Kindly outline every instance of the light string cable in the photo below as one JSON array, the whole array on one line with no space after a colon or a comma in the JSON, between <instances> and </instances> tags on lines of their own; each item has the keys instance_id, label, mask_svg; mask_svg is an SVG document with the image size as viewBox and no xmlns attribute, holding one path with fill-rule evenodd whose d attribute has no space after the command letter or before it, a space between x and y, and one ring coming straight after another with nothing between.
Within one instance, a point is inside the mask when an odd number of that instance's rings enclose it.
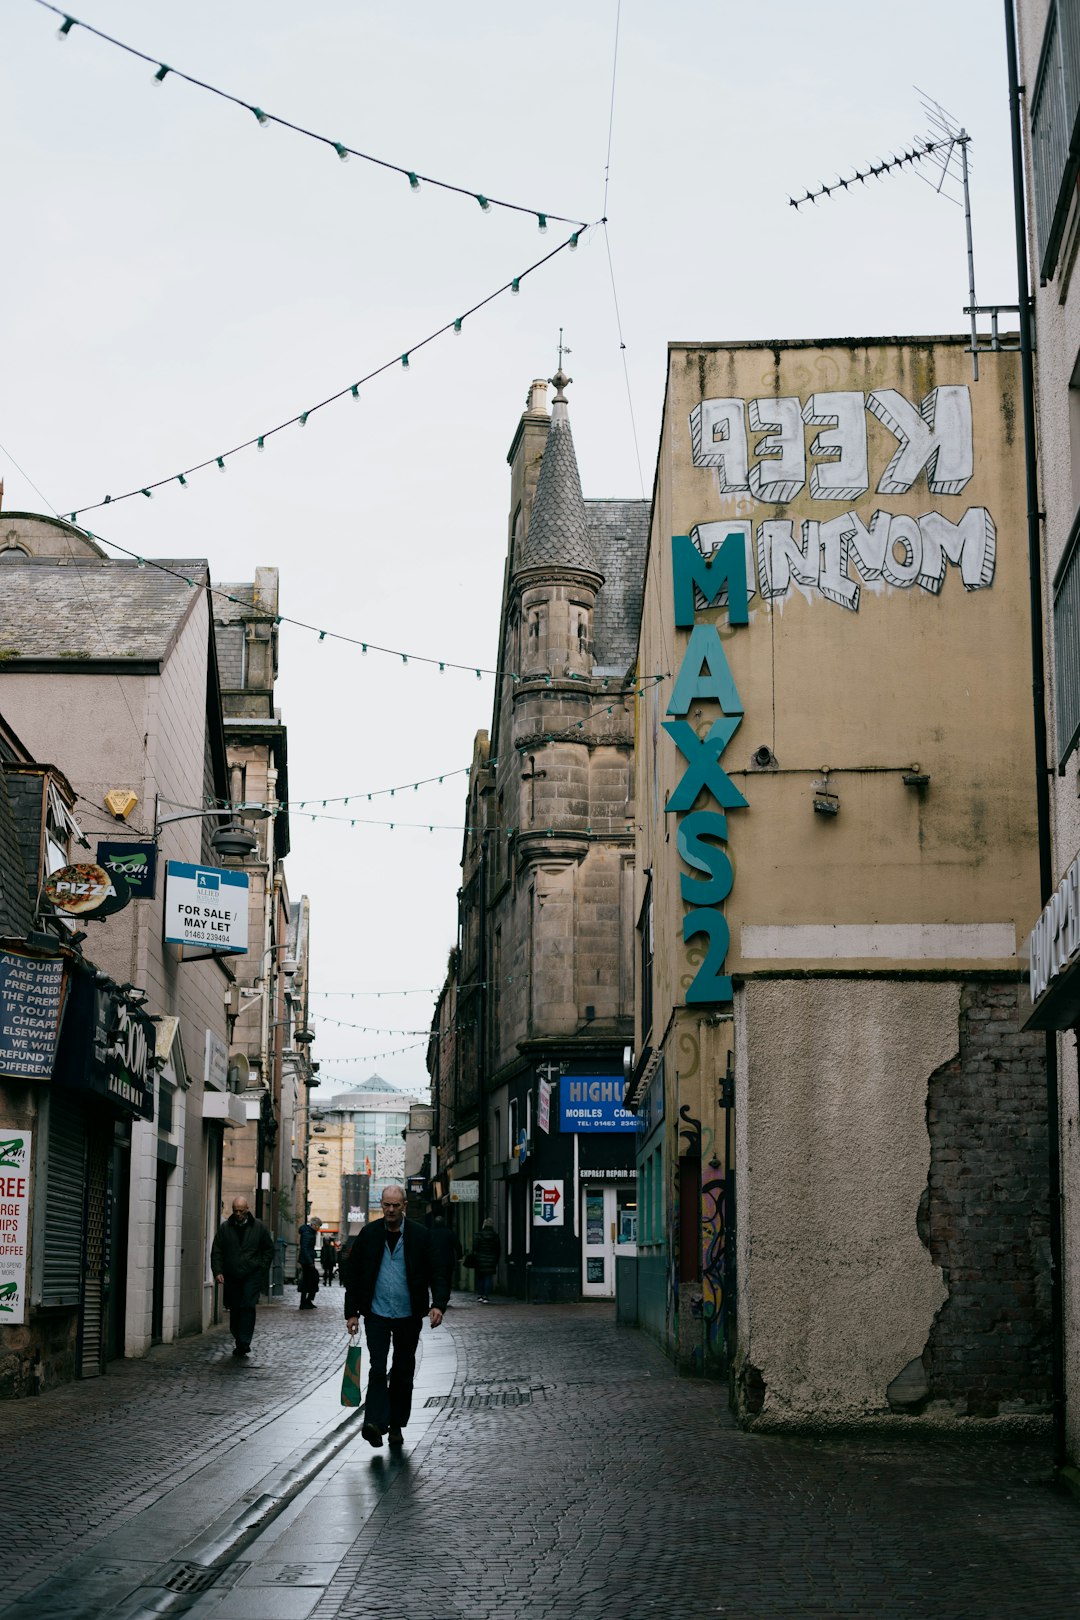
<instances>
[{"instance_id":1,"label":"light string cable","mask_svg":"<svg viewBox=\"0 0 1080 1620\"><path fill-rule=\"evenodd\" d=\"M407 1036L411 1035L431 1037L438 1033L442 1041L453 1035L476 1027L475 1020L452 1026L447 1030L440 1033L430 1026L423 1028L403 1028L361 1025L312 1010L311 1017L332 1025L366 1033L380 1033Z\"/></svg>"},{"instance_id":2,"label":"light string cable","mask_svg":"<svg viewBox=\"0 0 1080 1620\"><path fill-rule=\"evenodd\" d=\"M329 1064L360 1063L367 1063L426 1047L429 1043L425 1040L411 1043L402 1047L364 1055L324 1057L320 1061Z\"/></svg>"},{"instance_id":3,"label":"light string cable","mask_svg":"<svg viewBox=\"0 0 1080 1620\"><path fill-rule=\"evenodd\" d=\"M283 807L303 809L310 805L319 805L324 808L332 804L348 805L352 800L370 802L377 798L415 791L427 785L441 785L461 775L470 777L473 765L466 765L411 781L380 789L354 791L346 795L331 795L309 794L306 798L283 801ZM612 694L616 700L632 696L630 688L624 687ZM496 755L485 761L481 769L494 769L500 762ZM585 719L590 719L600 712L613 713L613 703L591 712ZM229 807L231 802L207 799L207 807ZM602 688L607 689L613 677L603 677ZM654 684L667 676L649 677ZM520 754L528 751L526 746L515 750ZM644 695L644 689L640 689L637 695ZM579 728L584 724L577 722Z\"/></svg>"},{"instance_id":4,"label":"light string cable","mask_svg":"<svg viewBox=\"0 0 1080 1620\"><path fill-rule=\"evenodd\" d=\"M627 348L623 332L608 225L608 196L613 138L621 10L621 0L617 0L614 47L613 52L606 161L604 173L604 189L601 215L621 361L622 365L641 496L645 499L645 485L627 359Z\"/></svg>"},{"instance_id":5,"label":"light string cable","mask_svg":"<svg viewBox=\"0 0 1080 1620\"><path fill-rule=\"evenodd\" d=\"M195 474L213 467L224 473L228 459L250 449L264 450L268 439L292 426L304 427L311 416L346 397L360 400L360 388L394 368L409 369L412 356L450 331L461 334L464 321L506 293L517 294L523 281L566 250L575 251L583 234L592 227L582 226L540 259L431 333L392 358L308 408L230 448L170 475L139 485L117 496L106 495L100 500L69 509L68 518L74 524L82 514L140 496L151 499L154 491L175 483L181 488L186 488L188 479Z\"/></svg>"},{"instance_id":6,"label":"light string cable","mask_svg":"<svg viewBox=\"0 0 1080 1620\"><path fill-rule=\"evenodd\" d=\"M298 124L172 66L74 16L47 0L34 0L37 4L62 19L58 37L65 40L76 28L153 67L155 83L161 84L170 76L252 113L261 127L276 125L331 149L343 163L353 157L406 178L413 192L420 191L421 183L471 199L486 213L495 208L535 217L541 232L546 231L549 221L577 225L585 223L574 218L497 198L481 191L448 182L365 152Z\"/></svg>"},{"instance_id":7,"label":"light string cable","mask_svg":"<svg viewBox=\"0 0 1080 1620\"><path fill-rule=\"evenodd\" d=\"M352 826L384 826L393 830L400 827L420 829L478 833L500 831L510 838L521 832L521 828L498 823L476 824L414 822L406 820L390 820L360 816L344 816L290 807L290 817L315 821L329 821ZM571 731L582 730L589 721L602 714L613 714L616 704L635 696L642 697L652 688L670 678L669 674L662 673L645 678L619 693L612 693L613 702L599 706L560 733L545 733L534 741L517 746L515 752L522 757L540 746L558 741L572 741ZM609 836L609 832L595 832L590 825L585 830L585 837L600 839ZM303 803L330 803L336 801L311 798ZM546 828L541 830L550 838L558 829ZM481 769L493 768L499 761L490 760ZM465 767L465 774L471 773L472 767ZM632 824L626 823L626 830L632 830ZM394 794L398 789L382 790Z\"/></svg>"},{"instance_id":8,"label":"light string cable","mask_svg":"<svg viewBox=\"0 0 1080 1620\"><path fill-rule=\"evenodd\" d=\"M329 997L344 997L350 999L374 997L380 999L385 996L430 995L438 995L445 986L445 980L443 985L416 987L405 989L352 991L311 989L308 994ZM509 976L505 981L498 980L473 981L456 986L458 991L492 988L503 982L513 982Z\"/></svg>"},{"instance_id":9,"label":"light string cable","mask_svg":"<svg viewBox=\"0 0 1080 1620\"><path fill-rule=\"evenodd\" d=\"M421 664L437 666L441 674L449 669L473 672L478 679L487 674L520 681L518 673L503 668L461 663L446 659L394 649L344 633L322 628L286 615L274 615L274 626L285 624L316 634L320 642L331 640L360 647L362 653L374 652L399 659L404 664ZM182 581L191 588L203 590L208 600L215 598L249 608L251 603L211 585L163 562L144 557L139 553L83 525L75 524L75 528L88 539L119 552L135 561L140 568L150 568Z\"/></svg>"}]
</instances>

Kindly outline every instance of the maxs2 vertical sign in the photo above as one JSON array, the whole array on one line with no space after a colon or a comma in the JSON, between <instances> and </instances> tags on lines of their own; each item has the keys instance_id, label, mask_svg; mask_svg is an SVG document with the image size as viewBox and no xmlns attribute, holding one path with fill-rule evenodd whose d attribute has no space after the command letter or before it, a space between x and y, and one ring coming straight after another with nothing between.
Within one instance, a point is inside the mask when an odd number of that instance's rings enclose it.
<instances>
[{"instance_id":1,"label":"maxs2 vertical sign","mask_svg":"<svg viewBox=\"0 0 1080 1620\"><path fill-rule=\"evenodd\" d=\"M747 807L747 802L724 770L720 761L742 720L744 710L716 624L695 623L695 587L704 595L706 608L726 599L730 627L748 625L748 599L745 542L741 533L730 533L707 559L686 534L672 537L674 626L692 631L666 712L676 717L663 724L687 764L664 809L678 817L677 848L682 861L702 876L680 873L680 897L690 908L681 921L684 944L702 934L709 940L705 957L686 993L687 1005L732 1000L732 978L723 972L730 940L729 924L719 907L732 891L735 870L724 846L728 841L727 810ZM713 700L722 711L702 737L685 717L698 700ZM716 808L692 809L703 791L711 795Z\"/></svg>"}]
</instances>

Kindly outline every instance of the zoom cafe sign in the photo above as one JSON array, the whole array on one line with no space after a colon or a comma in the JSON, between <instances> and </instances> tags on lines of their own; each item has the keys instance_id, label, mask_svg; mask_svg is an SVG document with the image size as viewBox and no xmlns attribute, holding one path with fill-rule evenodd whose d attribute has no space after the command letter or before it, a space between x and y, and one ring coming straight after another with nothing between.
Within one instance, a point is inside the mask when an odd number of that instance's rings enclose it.
<instances>
[{"instance_id":1,"label":"zoom cafe sign","mask_svg":"<svg viewBox=\"0 0 1080 1620\"><path fill-rule=\"evenodd\" d=\"M730 938L728 921L720 907L732 890L735 874L725 847L728 840L727 810L747 807L747 802L723 768L721 760L742 719L743 707L716 624L695 624L695 587L704 595L706 607L726 601L730 627L748 625L748 598L746 556L742 534L735 530L726 536L708 560L685 534L672 538L674 624L692 632L674 684L664 726L686 764L666 807L667 813L677 815L677 850L682 859L694 872L680 874L680 897L689 908L681 921L683 943L704 934L708 942L705 958L686 993L687 1004L731 1001L732 979L723 972ZM701 700L718 706L720 713L702 737L684 716ZM703 790L711 796L712 807L696 810L692 808Z\"/></svg>"}]
</instances>

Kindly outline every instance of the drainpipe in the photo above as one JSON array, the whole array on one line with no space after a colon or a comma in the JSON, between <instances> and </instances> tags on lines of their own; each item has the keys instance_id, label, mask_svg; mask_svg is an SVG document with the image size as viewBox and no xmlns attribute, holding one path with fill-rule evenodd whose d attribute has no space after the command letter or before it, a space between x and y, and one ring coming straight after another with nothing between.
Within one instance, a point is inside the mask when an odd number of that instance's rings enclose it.
<instances>
[{"instance_id":1,"label":"drainpipe","mask_svg":"<svg viewBox=\"0 0 1080 1620\"><path fill-rule=\"evenodd\" d=\"M1005 0L1019 320L1027 518L1033 715L1036 776L1036 803L1041 904L1045 905L1054 891L1044 672L1043 608L1033 352L1021 114L1014 0ZM1067 1459L1065 1415L1062 1262L1062 1207L1057 1032L1047 1030L1045 1047L1051 1279L1051 1350L1055 1466L1062 1467Z\"/></svg>"}]
</instances>

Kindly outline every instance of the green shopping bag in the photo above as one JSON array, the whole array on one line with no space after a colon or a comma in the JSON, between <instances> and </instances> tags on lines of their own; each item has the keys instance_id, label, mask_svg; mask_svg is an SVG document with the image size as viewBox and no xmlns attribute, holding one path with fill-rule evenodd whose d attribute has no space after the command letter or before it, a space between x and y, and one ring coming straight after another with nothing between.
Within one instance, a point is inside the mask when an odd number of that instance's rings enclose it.
<instances>
[{"instance_id":1,"label":"green shopping bag","mask_svg":"<svg viewBox=\"0 0 1080 1620\"><path fill-rule=\"evenodd\" d=\"M342 1380L340 1402L344 1406L358 1407L361 1403L361 1344L354 1339L349 1343Z\"/></svg>"}]
</instances>

